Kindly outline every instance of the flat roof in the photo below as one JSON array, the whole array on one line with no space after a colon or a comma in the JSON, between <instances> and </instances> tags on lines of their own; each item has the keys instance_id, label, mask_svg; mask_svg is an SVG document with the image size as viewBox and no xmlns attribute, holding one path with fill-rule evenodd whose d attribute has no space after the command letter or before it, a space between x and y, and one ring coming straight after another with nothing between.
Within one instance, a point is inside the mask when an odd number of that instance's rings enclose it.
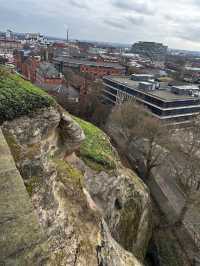
<instances>
[{"instance_id":1,"label":"flat roof","mask_svg":"<svg viewBox=\"0 0 200 266\"><path fill-rule=\"evenodd\" d=\"M196 71L199 72L200 70L200 68L198 67L186 67L186 70Z\"/></svg>"},{"instance_id":2,"label":"flat roof","mask_svg":"<svg viewBox=\"0 0 200 266\"><path fill-rule=\"evenodd\" d=\"M120 69L124 69L126 68L121 65L116 63L97 62L93 61L85 60L70 58L68 58L58 57L53 59L56 61L64 62L71 64L84 65L100 67L115 68Z\"/></svg>"},{"instance_id":3,"label":"flat roof","mask_svg":"<svg viewBox=\"0 0 200 266\"><path fill-rule=\"evenodd\" d=\"M177 86L173 86L171 87L176 88L180 90L200 90L200 88L196 85L181 85Z\"/></svg>"},{"instance_id":4,"label":"flat roof","mask_svg":"<svg viewBox=\"0 0 200 266\"><path fill-rule=\"evenodd\" d=\"M143 92L148 95L156 97L158 99L166 101L183 100L189 100L193 99L196 100L200 98L186 95L179 95L175 94L170 91L170 87L168 86L160 87L162 88L151 91L143 91L138 88L140 81L134 81L125 76L109 76L105 78L109 78L109 79L122 84L129 87L130 88Z\"/></svg>"},{"instance_id":5,"label":"flat roof","mask_svg":"<svg viewBox=\"0 0 200 266\"><path fill-rule=\"evenodd\" d=\"M151 74L133 74L130 76L137 77L152 77L155 75Z\"/></svg>"},{"instance_id":6,"label":"flat roof","mask_svg":"<svg viewBox=\"0 0 200 266\"><path fill-rule=\"evenodd\" d=\"M163 89L158 89L160 90L149 91L148 94L156 96L160 98L168 101L177 100L192 99L197 99L191 96L183 95L178 95L171 92Z\"/></svg>"}]
</instances>

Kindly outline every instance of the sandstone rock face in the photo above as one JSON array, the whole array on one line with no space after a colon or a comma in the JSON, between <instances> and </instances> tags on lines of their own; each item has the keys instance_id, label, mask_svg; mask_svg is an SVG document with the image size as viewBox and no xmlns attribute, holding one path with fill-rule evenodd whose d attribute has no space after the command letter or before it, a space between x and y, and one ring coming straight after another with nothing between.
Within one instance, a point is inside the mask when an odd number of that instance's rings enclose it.
<instances>
[{"instance_id":1,"label":"sandstone rock face","mask_svg":"<svg viewBox=\"0 0 200 266\"><path fill-rule=\"evenodd\" d=\"M30 261L32 261L32 265L42 265L42 263L46 263L46 249L47 247L45 243L46 239L43 231L39 224L35 213L22 179L17 169L7 144L0 129L0 196L0 265L29 265Z\"/></svg>"},{"instance_id":2,"label":"sandstone rock face","mask_svg":"<svg viewBox=\"0 0 200 266\"><path fill-rule=\"evenodd\" d=\"M151 207L149 194L147 189L133 172L122 167L115 171L115 173L111 174L104 172L98 174L94 174L93 178L88 174L86 178L89 190L92 196L101 207L103 211L106 222L107 222L112 235L116 241L122 245L125 249L135 254L138 258L143 259L145 256L149 241L151 237L152 230L151 219Z\"/></svg>"},{"instance_id":3,"label":"sandstone rock face","mask_svg":"<svg viewBox=\"0 0 200 266\"><path fill-rule=\"evenodd\" d=\"M10 122L5 122L2 127L3 133L10 147L17 166L20 172L29 194L30 200L21 179L21 192L15 197L11 197L11 190L7 195L13 208L13 216L15 207L20 202L22 224L18 223L13 224L19 232L19 239L23 232L31 231L26 235L33 234L33 242L30 246L30 259L31 263L27 264L20 252L21 242L16 242L15 254L20 258L20 265L35 265L104 266L137 266L141 265L134 255L141 259L144 255L150 234L149 205L148 192L146 188L132 172L120 166L115 172L104 172L98 173L92 170L78 159L78 167L68 159L69 154L76 150L84 138L84 133L78 125L66 112L52 108L41 110L30 117L22 117ZM5 265L16 265L15 260L11 261L5 255ZM28 215L25 220L23 213L27 211ZM7 197L1 193L2 201ZM7 233L6 226L1 233ZM2 249L0 249L0 257L2 257ZM1 191L4 185L0 183ZM37 252L34 252L36 242ZM0 238L0 246L3 243ZM13 200L16 201L14 206Z\"/></svg>"},{"instance_id":4,"label":"sandstone rock face","mask_svg":"<svg viewBox=\"0 0 200 266\"><path fill-rule=\"evenodd\" d=\"M62 139L65 145L65 152L66 154L70 154L75 151L80 147L80 145L85 138L85 136L82 129L79 126L72 118L71 116L61 110L61 119L60 124L59 126Z\"/></svg>"},{"instance_id":5,"label":"sandstone rock face","mask_svg":"<svg viewBox=\"0 0 200 266\"><path fill-rule=\"evenodd\" d=\"M145 256L149 241L152 234L152 226L151 205L149 191L142 181L130 170L122 166L120 161L116 170L106 172L102 171L98 173L85 165L84 163L77 158L73 158L74 165L82 171L84 172L85 185L90 194L102 213L107 224L114 239L127 250L131 252L140 259L143 260Z\"/></svg>"},{"instance_id":6,"label":"sandstone rock face","mask_svg":"<svg viewBox=\"0 0 200 266\"><path fill-rule=\"evenodd\" d=\"M188 258L193 264L196 257L198 262L199 246L200 248L198 237L194 237L199 235L200 229L196 227L200 218L199 213L199 201L191 202L184 219L181 225L177 226L176 228L168 226L166 231L166 224L170 224L173 225L179 217L182 209L185 205L185 197L179 182L178 183L176 174L177 166L181 169L182 161L180 155L175 157L170 153L166 157L167 150L159 146L156 147L162 151L159 159L162 163L158 166L152 169L151 176L147 181L153 197L156 204L162 212L162 217L159 212L158 218L160 215L159 227L163 227L155 237L155 243L160 253L161 263L173 265L176 263L182 265L188 264ZM146 148L146 139L137 139L132 138L128 143L126 136L123 134L123 130L115 124L109 123L107 127L109 134L126 155L130 162L141 176L145 177L145 163L146 161L143 154ZM180 142L183 132L176 132L178 141ZM157 207L154 206L154 213L157 212ZM194 190L196 181L195 181L192 185ZM196 196L200 199L195 192ZM184 178L182 173L182 179ZM163 219L163 214L165 215Z\"/></svg>"}]
</instances>

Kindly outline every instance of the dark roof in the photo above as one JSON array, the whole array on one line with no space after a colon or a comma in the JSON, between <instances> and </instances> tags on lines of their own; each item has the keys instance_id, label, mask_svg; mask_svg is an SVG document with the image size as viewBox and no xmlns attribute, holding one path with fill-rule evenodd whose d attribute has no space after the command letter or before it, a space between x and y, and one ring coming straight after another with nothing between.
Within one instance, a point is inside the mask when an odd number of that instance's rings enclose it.
<instances>
[{"instance_id":1,"label":"dark roof","mask_svg":"<svg viewBox=\"0 0 200 266\"><path fill-rule=\"evenodd\" d=\"M59 77L59 73L56 68L55 68L53 64L46 62L42 62L44 63L40 63L40 64L37 71L43 76L51 78L54 78Z\"/></svg>"},{"instance_id":2,"label":"dark roof","mask_svg":"<svg viewBox=\"0 0 200 266\"><path fill-rule=\"evenodd\" d=\"M122 70L126 68L122 66L122 65L114 63L98 62L91 61L87 60L83 60L79 59L69 58L58 57L54 59L54 61L66 63L70 64L83 65L99 67L111 68L122 69Z\"/></svg>"},{"instance_id":3,"label":"dark roof","mask_svg":"<svg viewBox=\"0 0 200 266\"><path fill-rule=\"evenodd\" d=\"M166 101L183 100L189 100L193 99L195 100L199 100L199 97L194 97L187 95L178 95L171 92L170 87L166 86L167 87L162 87L159 89L152 91L142 91L145 94L152 96L155 98ZM121 84L134 90L138 90L140 91L138 87L140 82L141 81L134 81L129 78L130 77L124 76L107 76L109 77L104 77L119 84Z\"/></svg>"}]
</instances>

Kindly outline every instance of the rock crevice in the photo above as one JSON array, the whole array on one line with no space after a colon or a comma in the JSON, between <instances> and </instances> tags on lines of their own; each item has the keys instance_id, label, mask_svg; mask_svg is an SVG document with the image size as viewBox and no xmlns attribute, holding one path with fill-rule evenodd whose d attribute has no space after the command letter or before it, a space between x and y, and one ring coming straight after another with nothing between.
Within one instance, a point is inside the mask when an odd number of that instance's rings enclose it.
<instances>
[{"instance_id":1,"label":"rock crevice","mask_svg":"<svg viewBox=\"0 0 200 266\"><path fill-rule=\"evenodd\" d=\"M80 159L72 154L78 150L85 137L84 132L68 113L59 108L50 107L36 112L31 115L18 118L3 124L2 128L3 134L0 134L2 141L0 160L0 174L1 178L0 189L4 192L0 194L2 204L0 217L3 222L3 226L1 226L0 255L5 265L16 265L16 261L20 265L57 265L82 266L86 265L97 266L138 266L142 264L135 258L143 259L150 234L150 203L147 189L132 172L126 169L119 163L115 170L97 171L93 170ZM12 253L16 253L16 257L14 259ZM13 155L9 152L8 144ZM70 161L69 156L75 158ZM7 172L6 164L10 170ZM7 142L3 139L5 135Z\"/></svg>"}]
</instances>

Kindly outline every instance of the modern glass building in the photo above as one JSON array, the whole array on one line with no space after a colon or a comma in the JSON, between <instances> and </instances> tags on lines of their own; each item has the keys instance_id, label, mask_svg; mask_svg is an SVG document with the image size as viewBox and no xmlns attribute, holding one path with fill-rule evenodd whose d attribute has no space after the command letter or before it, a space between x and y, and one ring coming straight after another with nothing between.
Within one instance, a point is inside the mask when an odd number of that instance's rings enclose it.
<instances>
[{"instance_id":1,"label":"modern glass building","mask_svg":"<svg viewBox=\"0 0 200 266\"><path fill-rule=\"evenodd\" d=\"M132 80L128 77L115 77L109 76L103 78L104 86L104 98L110 103L114 104L121 101L129 99L134 99L138 102L141 103L149 109L153 115L162 120L181 121L189 120L194 114L198 114L200 111L200 98L198 93L200 92L199 88L196 86L180 86L178 90L174 90L170 87L157 87L153 86L153 82L141 82ZM186 91L185 95L184 93L177 94L177 91Z\"/></svg>"}]
</instances>

